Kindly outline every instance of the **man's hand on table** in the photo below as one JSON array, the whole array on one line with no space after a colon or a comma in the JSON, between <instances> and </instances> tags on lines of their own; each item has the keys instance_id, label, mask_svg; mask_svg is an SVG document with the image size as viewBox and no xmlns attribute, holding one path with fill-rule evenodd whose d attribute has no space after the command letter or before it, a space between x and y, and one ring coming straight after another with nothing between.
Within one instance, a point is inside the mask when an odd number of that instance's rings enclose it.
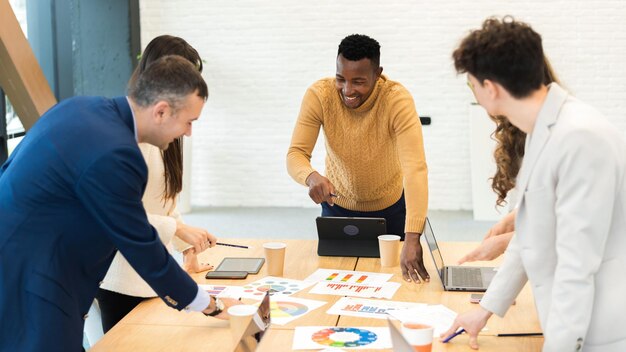
<instances>
[{"instance_id":1,"label":"man's hand on table","mask_svg":"<svg viewBox=\"0 0 626 352\"><path fill-rule=\"evenodd\" d=\"M401 254L401 258L400 263L404 280L409 282L413 281L420 284L420 279L426 282L429 282L430 278L423 264L423 254L420 242L420 234L407 232L405 236L405 239Z\"/></svg>"}]
</instances>

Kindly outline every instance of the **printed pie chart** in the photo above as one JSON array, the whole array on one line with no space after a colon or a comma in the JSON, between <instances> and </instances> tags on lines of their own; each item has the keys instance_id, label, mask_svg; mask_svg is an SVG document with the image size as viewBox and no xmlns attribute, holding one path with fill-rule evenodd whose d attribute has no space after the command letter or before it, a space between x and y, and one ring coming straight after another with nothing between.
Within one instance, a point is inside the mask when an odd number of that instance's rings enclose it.
<instances>
[{"instance_id":1,"label":"printed pie chart","mask_svg":"<svg viewBox=\"0 0 626 352\"><path fill-rule=\"evenodd\" d=\"M286 287L279 285L264 285L256 287L257 290L264 293L269 291L271 295L272 294L276 292L281 292L285 290L287 288Z\"/></svg>"},{"instance_id":2,"label":"printed pie chart","mask_svg":"<svg viewBox=\"0 0 626 352\"><path fill-rule=\"evenodd\" d=\"M357 328L331 327L333 328L324 329L317 332L312 335L312 340L317 343L320 344L333 347L358 347L367 345L377 340L377 335L371 331Z\"/></svg>"},{"instance_id":3,"label":"printed pie chart","mask_svg":"<svg viewBox=\"0 0 626 352\"><path fill-rule=\"evenodd\" d=\"M304 314L308 311L308 307L303 304L294 302L270 301L271 313L272 318L282 317L294 317L299 316Z\"/></svg>"},{"instance_id":4,"label":"printed pie chart","mask_svg":"<svg viewBox=\"0 0 626 352\"><path fill-rule=\"evenodd\" d=\"M244 292L251 293L254 295L262 296L268 291L271 297L274 293L279 293L287 295L291 294L299 290L299 284L292 284L288 282L281 282L267 281L263 283L254 283L244 286Z\"/></svg>"}]
</instances>

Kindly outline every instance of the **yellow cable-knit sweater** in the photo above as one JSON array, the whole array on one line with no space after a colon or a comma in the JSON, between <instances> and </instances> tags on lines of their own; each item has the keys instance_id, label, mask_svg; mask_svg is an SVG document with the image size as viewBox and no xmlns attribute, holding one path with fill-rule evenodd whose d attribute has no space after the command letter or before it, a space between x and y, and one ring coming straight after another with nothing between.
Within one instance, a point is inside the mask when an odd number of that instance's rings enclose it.
<instances>
[{"instance_id":1,"label":"yellow cable-knit sweater","mask_svg":"<svg viewBox=\"0 0 626 352\"><path fill-rule=\"evenodd\" d=\"M372 93L360 107L352 110L344 105L335 86L335 78L328 78L317 81L305 93L287 156L287 169L292 178L302 185L314 170L309 162L321 127L323 126L327 154L325 164L327 177L341 196L335 200L336 204L347 209L357 211L378 211L393 205L401 196L404 189L407 209L405 232L422 233L427 212L428 194L427 167L424 152L421 125L411 94L401 85L382 75L378 80Z\"/></svg>"}]
</instances>

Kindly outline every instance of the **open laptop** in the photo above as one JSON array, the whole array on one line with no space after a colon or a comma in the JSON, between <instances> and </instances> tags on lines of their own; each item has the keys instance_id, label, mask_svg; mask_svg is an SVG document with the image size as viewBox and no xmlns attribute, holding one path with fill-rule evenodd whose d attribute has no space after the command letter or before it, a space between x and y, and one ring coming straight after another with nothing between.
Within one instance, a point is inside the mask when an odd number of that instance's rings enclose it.
<instances>
[{"instance_id":1,"label":"open laptop","mask_svg":"<svg viewBox=\"0 0 626 352\"><path fill-rule=\"evenodd\" d=\"M429 248L445 291L462 291L481 292L486 291L489 284L496 273L493 267L448 266L445 265L429 221L427 218L423 233Z\"/></svg>"},{"instance_id":2,"label":"open laptop","mask_svg":"<svg viewBox=\"0 0 626 352\"><path fill-rule=\"evenodd\" d=\"M317 217L316 222L319 241L318 242L318 256L367 257L380 257L377 237L386 233L386 222L384 218L346 217Z\"/></svg>"}]
</instances>

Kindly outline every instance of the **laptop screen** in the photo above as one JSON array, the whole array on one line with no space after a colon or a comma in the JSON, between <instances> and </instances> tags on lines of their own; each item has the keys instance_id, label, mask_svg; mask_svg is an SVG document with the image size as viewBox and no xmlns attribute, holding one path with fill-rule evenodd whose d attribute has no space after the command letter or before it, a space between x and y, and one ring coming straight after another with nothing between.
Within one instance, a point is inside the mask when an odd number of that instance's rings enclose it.
<instances>
[{"instance_id":1,"label":"laptop screen","mask_svg":"<svg viewBox=\"0 0 626 352\"><path fill-rule=\"evenodd\" d=\"M429 221L427 217L423 233L430 250L432 256L439 275L443 283L443 272L444 266L443 259L441 254Z\"/></svg>"}]
</instances>

